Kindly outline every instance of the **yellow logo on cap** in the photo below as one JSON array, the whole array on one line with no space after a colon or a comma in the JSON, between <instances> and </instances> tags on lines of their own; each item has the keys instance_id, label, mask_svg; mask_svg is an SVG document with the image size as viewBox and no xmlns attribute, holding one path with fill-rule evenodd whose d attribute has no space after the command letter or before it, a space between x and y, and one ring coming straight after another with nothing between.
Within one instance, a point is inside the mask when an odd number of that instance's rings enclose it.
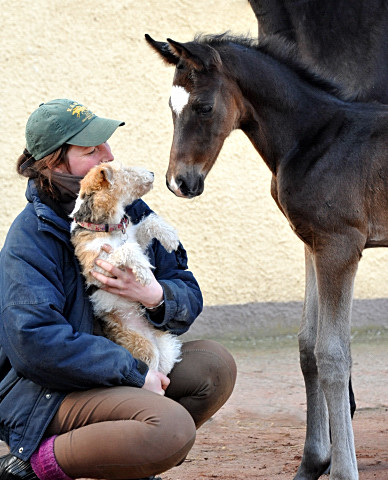
<instances>
[{"instance_id":1,"label":"yellow logo on cap","mask_svg":"<svg viewBox=\"0 0 388 480\"><path fill-rule=\"evenodd\" d=\"M95 115L89 110L84 106L75 102L71 104L67 111L72 113L72 115L76 115L77 118L81 118L81 115L85 117L82 120L82 122L92 119Z\"/></svg>"}]
</instances>

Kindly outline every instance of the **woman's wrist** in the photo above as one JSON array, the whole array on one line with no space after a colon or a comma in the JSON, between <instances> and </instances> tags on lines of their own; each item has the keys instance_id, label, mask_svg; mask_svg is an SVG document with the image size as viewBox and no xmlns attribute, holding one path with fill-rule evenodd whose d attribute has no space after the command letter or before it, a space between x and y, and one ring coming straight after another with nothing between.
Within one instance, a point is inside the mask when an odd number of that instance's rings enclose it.
<instances>
[{"instance_id":1,"label":"woman's wrist","mask_svg":"<svg viewBox=\"0 0 388 480\"><path fill-rule=\"evenodd\" d=\"M164 303L164 297L157 305L150 307L145 306L147 307L145 307L148 311L153 312L157 311Z\"/></svg>"},{"instance_id":2,"label":"woman's wrist","mask_svg":"<svg viewBox=\"0 0 388 480\"><path fill-rule=\"evenodd\" d=\"M152 296L152 300L148 301L141 302L144 307L148 310L152 311L156 310L162 306L164 302L164 292L162 286L158 283L156 283L157 287L157 292L154 292Z\"/></svg>"}]
</instances>

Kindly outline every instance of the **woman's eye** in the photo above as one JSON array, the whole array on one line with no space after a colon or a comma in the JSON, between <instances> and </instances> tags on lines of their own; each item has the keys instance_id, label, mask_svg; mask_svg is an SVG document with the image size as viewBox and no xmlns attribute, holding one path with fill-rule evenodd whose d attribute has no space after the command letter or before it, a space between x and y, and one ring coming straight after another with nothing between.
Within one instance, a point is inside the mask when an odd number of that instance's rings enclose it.
<instances>
[{"instance_id":1,"label":"woman's eye","mask_svg":"<svg viewBox=\"0 0 388 480\"><path fill-rule=\"evenodd\" d=\"M89 152L88 151L88 155L91 155L95 153L96 151L95 147L94 149Z\"/></svg>"}]
</instances>

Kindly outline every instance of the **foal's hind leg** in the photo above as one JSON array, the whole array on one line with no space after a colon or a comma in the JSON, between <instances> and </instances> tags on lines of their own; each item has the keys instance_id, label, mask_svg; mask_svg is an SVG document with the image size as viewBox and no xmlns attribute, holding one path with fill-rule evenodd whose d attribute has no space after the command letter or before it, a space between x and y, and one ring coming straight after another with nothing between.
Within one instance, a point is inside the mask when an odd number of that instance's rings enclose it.
<instances>
[{"instance_id":1,"label":"foal's hind leg","mask_svg":"<svg viewBox=\"0 0 388 480\"><path fill-rule=\"evenodd\" d=\"M299 337L300 362L305 381L307 405L307 422L306 437L302 462L298 470L295 480L317 480L324 472L330 463L330 439L328 413L325 397L319 382L317 366L314 352L316 341L318 317L318 294L315 269L311 252L305 247L306 273L305 300L301 327Z\"/></svg>"}]
</instances>

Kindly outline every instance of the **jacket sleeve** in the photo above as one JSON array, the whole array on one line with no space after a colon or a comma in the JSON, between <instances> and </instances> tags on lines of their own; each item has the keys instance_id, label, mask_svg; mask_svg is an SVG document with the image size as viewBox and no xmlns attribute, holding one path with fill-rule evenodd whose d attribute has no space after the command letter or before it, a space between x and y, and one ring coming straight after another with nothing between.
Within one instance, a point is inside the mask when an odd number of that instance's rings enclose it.
<instances>
[{"instance_id":1,"label":"jacket sleeve","mask_svg":"<svg viewBox=\"0 0 388 480\"><path fill-rule=\"evenodd\" d=\"M49 234L32 235L28 229L19 223L19 228L8 236L0 257L0 277L1 295L0 326L1 344L12 366L18 375L48 388L65 391L87 389L100 386L128 385L141 387L144 383L147 367L143 363L133 358L127 350L115 344L104 337L93 335L93 324L92 307L85 293L79 272L74 266L74 255Z\"/></svg>"},{"instance_id":2,"label":"jacket sleeve","mask_svg":"<svg viewBox=\"0 0 388 480\"><path fill-rule=\"evenodd\" d=\"M203 300L200 288L192 272L188 270L186 251L180 243L177 252L168 253L158 241L154 240L149 250L150 261L155 267L154 273L155 277L162 286L164 293L164 306L154 314L146 310L149 321L155 326L172 333L178 335L185 333L201 312L203 307Z\"/></svg>"},{"instance_id":3,"label":"jacket sleeve","mask_svg":"<svg viewBox=\"0 0 388 480\"><path fill-rule=\"evenodd\" d=\"M158 240L154 239L148 248L147 252L151 263L155 268L153 272L156 278L163 288L164 294L164 306L154 313L146 310L146 314L150 322L155 326L163 330L167 330L176 335L180 335L186 332L201 312L203 308L203 297L199 286L192 272L188 270L187 254L181 243L176 252L168 253ZM146 216L153 212L150 207L141 199L126 207L126 212L130 217L132 222L136 224Z\"/></svg>"}]
</instances>

